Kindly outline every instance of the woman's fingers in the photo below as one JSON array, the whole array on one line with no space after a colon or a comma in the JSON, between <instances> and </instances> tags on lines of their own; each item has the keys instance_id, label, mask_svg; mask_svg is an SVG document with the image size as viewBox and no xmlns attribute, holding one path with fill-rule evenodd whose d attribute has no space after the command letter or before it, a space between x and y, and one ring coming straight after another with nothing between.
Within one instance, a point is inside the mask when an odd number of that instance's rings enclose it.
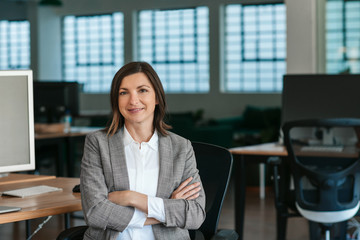
<instances>
[{"instance_id":1,"label":"woman's fingers","mask_svg":"<svg viewBox=\"0 0 360 240\"><path fill-rule=\"evenodd\" d=\"M187 192L183 195L184 199L188 199L198 193L199 193L199 192L201 189L201 187L198 187L194 188L194 189Z\"/></svg>"},{"instance_id":2,"label":"woman's fingers","mask_svg":"<svg viewBox=\"0 0 360 240\"><path fill-rule=\"evenodd\" d=\"M185 199L189 200L196 199L198 197L200 197L198 196L201 194L197 193Z\"/></svg>"},{"instance_id":3,"label":"woman's fingers","mask_svg":"<svg viewBox=\"0 0 360 240\"><path fill-rule=\"evenodd\" d=\"M182 182L179 186L174 192L179 192L185 187L192 181L193 177L191 177L187 178L184 182Z\"/></svg>"},{"instance_id":4,"label":"woman's fingers","mask_svg":"<svg viewBox=\"0 0 360 240\"><path fill-rule=\"evenodd\" d=\"M201 190L200 183L201 182L196 182L192 184L184 187L183 185L181 191L180 189L179 191L180 187L174 191L171 197L173 199L193 199L199 196L194 196Z\"/></svg>"},{"instance_id":5,"label":"woman's fingers","mask_svg":"<svg viewBox=\"0 0 360 240\"><path fill-rule=\"evenodd\" d=\"M183 195L188 194L186 193L191 192L191 190L201 185L200 184L199 182L198 182L196 182L192 184L187 186L180 191Z\"/></svg>"}]
</instances>

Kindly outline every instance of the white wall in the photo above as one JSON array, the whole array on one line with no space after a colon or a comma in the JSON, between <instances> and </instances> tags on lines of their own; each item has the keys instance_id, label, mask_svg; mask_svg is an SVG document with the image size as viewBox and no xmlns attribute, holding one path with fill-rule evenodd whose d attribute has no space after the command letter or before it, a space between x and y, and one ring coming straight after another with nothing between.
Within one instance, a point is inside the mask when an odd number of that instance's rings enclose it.
<instances>
[{"instance_id":1,"label":"white wall","mask_svg":"<svg viewBox=\"0 0 360 240\"><path fill-rule=\"evenodd\" d=\"M62 65L61 42L61 18L55 14L54 9L45 7L39 7L38 10L37 34L38 38L38 53L37 57L38 57L37 79L46 80L62 80Z\"/></svg>"},{"instance_id":2,"label":"white wall","mask_svg":"<svg viewBox=\"0 0 360 240\"><path fill-rule=\"evenodd\" d=\"M63 7L51 7L39 6L30 0L27 12L23 10L23 6L19 7L23 14L27 14L31 23L32 33L31 37L32 61L35 79L42 80L62 80L61 47L61 17L68 14L81 15L119 11L124 12L124 28L125 62L135 60L136 52L136 36L130 27L134 25L136 11L141 9L158 8L173 8L189 6L198 6L205 5L209 7L210 23L210 94L168 94L167 99L170 112L176 112L204 109L205 117L214 118L240 115L246 105L267 106L281 106L281 94L251 94L247 93L237 94L225 94L220 91L222 73L222 60L221 37L222 28L221 17L223 5L213 0L184 0L180 1L158 0L134 0L130 1L120 0L63 0ZM292 73L313 73L319 71L322 62L319 51L318 36L319 24L317 19L318 5L317 0L286 0L287 10L287 72ZM81 94L80 110L84 112L102 112L110 111L108 94ZM223 4L245 2L244 0L222 0ZM12 10L14 12L13 2L7 1ZM248 2L257 2L253 0Z\"/></svg>"},{"instance_id":3,"label":"white wall","mask_svg":"<svg viewBox=\"0 0 360 240\"><path fill-rule=\"evenodd\" d=\"M314 73L323 72L325 64L325 53L324 14L325 0L285 0L287 11L287 73Z\"/></svg>"}]
</instances>

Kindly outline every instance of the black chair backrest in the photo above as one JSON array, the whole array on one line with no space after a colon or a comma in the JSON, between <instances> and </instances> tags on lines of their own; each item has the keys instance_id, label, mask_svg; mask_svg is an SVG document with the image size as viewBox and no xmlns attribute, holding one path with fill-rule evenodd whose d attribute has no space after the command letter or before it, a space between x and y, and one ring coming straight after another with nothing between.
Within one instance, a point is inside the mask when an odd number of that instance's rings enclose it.
<instances>
[{"instance_id":1,"label":"black chair backrest","mask_svg":"<svg viewBox=\"0 0 360 240\"><path fill-rule=\"evenodd\" d=\"M206 195L206 218L199 230L203 233L205 239L210 239L217 231L218 224L223 202L228 186L230 178L233 160L231 153L225 148L205 143L193 142L192 145L195 153L197 164L205 193Z\"/></svg>"},{"instance_id":2,"label":"black chair backrest","mask_svg":"<svg viewBox=\"0 0 360 240\"><path fill-rule=\"evenodd\" d=\"M294 145L299 145L298 140L292 139L290 131L295 128L311 128L311 127L328 129L331 128L350 128L357 132L360 127L360 119L310 119L306 120L293 121L285 123L283 127L284 139L284 143L288 152L288 158L290 162L291 173L294 177L296 201L299 206L304 209L316 211L339 211L353 208L359 203L360 187L360 166L359 155L357 152L348 156L345 154L336 154L332 153L331 156L324 156L320 154L301 153Z\"/></svg>"}]
</instances>

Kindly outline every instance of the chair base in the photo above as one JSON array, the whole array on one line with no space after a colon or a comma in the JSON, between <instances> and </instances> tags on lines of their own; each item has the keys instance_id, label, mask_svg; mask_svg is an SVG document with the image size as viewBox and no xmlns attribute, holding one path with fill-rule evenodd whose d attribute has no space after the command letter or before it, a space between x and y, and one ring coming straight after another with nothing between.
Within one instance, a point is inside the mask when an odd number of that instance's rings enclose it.
<instances>
[{"instance_id":1,"label":"chair base","mask_svg":"<svg viewBox=\"0 0 360 240\"><path fill-rule=\"evenodd\" d=\"M330 240L346 240L347 230L347 221L331 224L323 224L309 221L309 239L311 240L315 240L324 239L324 235L326 238L326 231L329 231L328 235Z\"/></svg>"},{"instance_id":2,"label":"chair base","mask_svg":"<svg viewBox=\"0 0 360 240\"><path fill-rule=\"evenodd\" d=\"M333 223L340 222L351 219L358 212L360 204L360 201L354 208L346 210L340 211L313 211L302 209L296 202L296 207L300 214L306 218L307 219L311 221L322 223Z\"/></svg>"}]
</instances>

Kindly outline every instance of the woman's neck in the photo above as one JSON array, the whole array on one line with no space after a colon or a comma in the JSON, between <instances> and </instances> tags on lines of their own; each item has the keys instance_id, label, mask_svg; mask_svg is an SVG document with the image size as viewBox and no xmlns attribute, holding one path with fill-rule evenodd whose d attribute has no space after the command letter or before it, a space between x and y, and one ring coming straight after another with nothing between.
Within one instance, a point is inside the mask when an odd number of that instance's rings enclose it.
<instances>
[{"instance_id":1,"label":"woman's neck","mask_svg":"<svg viewBox=\"0 0 360 240\"><path fill-rule=\"evenodd\" d=\"M148 127L142 126L143 125L135 126L131 124L126 124L125 122L125 126L127 130L133 139L134 140L139 143L146 142L148 142L151 138L153 136L154 130L152 126Z\"/></svg>"}]
</instances>

